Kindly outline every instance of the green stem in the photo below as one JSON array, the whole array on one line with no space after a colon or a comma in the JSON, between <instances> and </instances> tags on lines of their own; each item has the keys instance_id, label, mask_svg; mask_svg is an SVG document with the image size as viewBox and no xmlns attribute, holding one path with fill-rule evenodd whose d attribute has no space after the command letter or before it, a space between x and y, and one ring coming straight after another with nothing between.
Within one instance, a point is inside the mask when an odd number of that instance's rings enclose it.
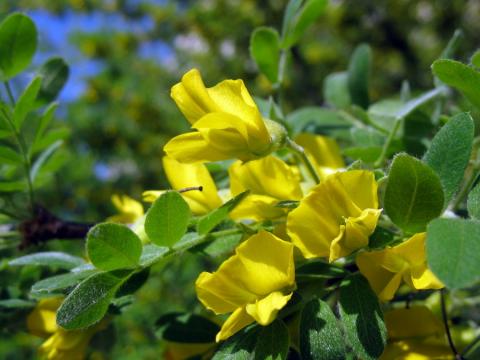
<instances>
[{"instance_id":1,"label":"green stem","mask_svg":"<svg viewBox=\"0 0 480 360\"><path fill-rule=\"evenodd\" d=\"M389 134L387 139L382 149L382 151L379 157L375 163L374 166L377 168L382 166L386 158L388 150L403 120L403 118L397 118L392 129Z\"/></svg>"},{"instance_id":2,"label":"green stem","mask_svg":"<svg viewBox=\"0 0 480 360\"><path fill-rule=\"evenodd\" d=\"M441 299L441 308L443 321L445 328L449 345L452 351L452 352L457 360L463 359L463 358L458 352L455 346L453 341L448 323L448 317L446 309L445 296L445 289L441 289L440 291Z\"/></svg>"},{"instance_id":3,"label":"green stem","mask_svg":"<svg viewBox=\"0 0 480 360\"><path fill-rule=\"evenodd\" d=\"M4 84L5 88L12 106L15 106L15 101L12 90L11 89L10 85L8 81L5 81Z\"/></svg>"},{"instance_id":4,"label":"green stem","mask_svg":"<svg viewBox=\"0 0 480 360\"><path fill-rule=\"evenodd\" d=\"M287 138L287 148L291 150L299 157L304 164L306 166L307 170L314 181L318 184L320 183L320 179L314 168L312 164L308 158L303 148L289 138Z\"/></svg>"},{"instance_id":5,"label":"green stem","mask_svg":"<svg viewBox=\"0 0 480 360\"><path fill-rule=\"evenodd\" d=\"M285 75L287 59L287 54L288 56L287 50L283 49L282 49L280 53L277 76L277 82L273 85L273 89L275 93L277 103L282 111L283 111L283 84Z\"/></svg>"}]
</instances>

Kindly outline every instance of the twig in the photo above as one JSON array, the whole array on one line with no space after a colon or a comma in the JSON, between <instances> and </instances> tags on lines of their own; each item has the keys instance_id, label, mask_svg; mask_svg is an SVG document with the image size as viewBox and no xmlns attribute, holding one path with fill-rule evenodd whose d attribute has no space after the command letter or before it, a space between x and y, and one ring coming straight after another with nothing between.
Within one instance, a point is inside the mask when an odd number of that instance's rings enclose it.
<instances>
[{"instance_id":1,"label":"twig","mask_svg":"<svg viewBox=\"0 0 480 360\"><path fill-rule=\"evenodd\" d=\"M287 147L300 157L301 161L303 162L307 169L313 180L318 184L320 183L320 179L313 166L307 156L302 146L299 145L293 141L291 139L287 138Z\"/></svg>"},{"instance_id":2,"label":"twig","mask_svg":"<svg viewBox=\"0 0 480 360\"><path fill-rule=\"evenodd\" d=\"M441 299L441 306L442 316L449 345L454 355L456 360L460 360L464 359L459 353L455 346L453 341L448 323L448 317L446 309L445 298L445 289L441 289L440 291Z\"/></svg>"}]
</instances>

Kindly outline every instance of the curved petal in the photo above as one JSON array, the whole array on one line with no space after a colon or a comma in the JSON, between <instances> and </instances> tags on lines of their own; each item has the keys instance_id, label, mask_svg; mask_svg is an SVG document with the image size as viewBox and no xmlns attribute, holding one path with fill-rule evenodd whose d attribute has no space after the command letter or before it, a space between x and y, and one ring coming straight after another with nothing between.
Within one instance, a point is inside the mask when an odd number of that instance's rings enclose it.
<instances>
[{"instance_id":1,"label":"curved petal","mask_svg":"<svg viewBox=\"0 0 480 360\"><path fill-rule=\"evenodd\" d=\"M176 136L172 139L164 146L164 150L169 157L173 158L182 163L190 163L214 161L224 160L229 158L231 155L223 151L219 151L216 149L211 147L202 134L198 132L191 132Z\"/></svg>"},{"instance_id":2,"label":"curved petal","mask_svg":"<svg viewBox=\"0 0 480 360\"><path fill-rule=\"evenodd\" d=\"M56 321L56 311L61 304L64 298L58 297L53 298L41 299L38 303L34 309L27 317L27 327L30 333L41 337L45 337L49 334L54 333L58 328Z\"/></svg>"},{"instance_id":3,"label":"curved petal","mask_svg":"<svg viewBox=\"0 0 480 360\"><path fill-rule=\"evenodd\" d=\"M411 269L411 281L414 288L418 290L427 289L440 289L444 287L443 283L436 277L430 269L428 269L426 263L426 264L415 267Z\"/></svg>"},{"instance_id":4,"label":"curved petal","mask_svg":"<svg viewBox=\"0 0 480 360\"><path fill-rule=\"evenodd\" d=\"M244 307L235 310L228 318L224 323L221 328L220 332L216 336L216 342L218 342L226 339L233 335L240 330L255 321L246 311Z\"/></svg>"},{"instance_id":5,"label":"curved petal","mask_svg":"<svg viewBox=\"0 0 480 360\"><path fill-rule=\"evenodd\" d=\"M334 139L324 136L307 133L301 133L295 137L295 142L303 147L314 161L316 167L321 168L341 169L345 167L345 163L341 155L339 146Z\"/></svg>"},{"instance_id":6,"label":"curved petal","mask_svg":"<svg viewBox=\"0 0 480 360\"><path fill-rule=\"evenodd\" d=\"M392 340L409 338L414 337L439 336L443 336L445 332L442 322L425 306L416 306L408 308L400 308L387 311L384 315L388 333L388 337Z\"/></svg>"},{"instance_id":7,"label":"curved petal","mask_svg":"<svg viewBox=\"0 0 480 360\"><path fill-rule=\"evenodd\" d=\"M349 197L360 209L364 209L368 208L377 209L378 205L377 184L373 172L362 170L355 170L342 173L337 177L343 185Z\"/></svg>"},{"instance_id":8,"label":"curved petal","mask_svg":"<svg viewBox=\"0 0 480 360\"><path fill-rule=\"evenodd\" d=\"M425 249L426 233L425 232L421 233L417 233L402 243L394 247L395 253L401 256L410 264L413 266L422 264L426 262L426 254Z\"/></svg>"},{"instance_id":9,"label":"curved petal","mask_svg":"<svg viewBox=\"0 0 480 360\"><path fill-rule=\"evenodd\" d=\"M246 309L247 313L255 319L260 325L265 326L271 323L275 319L278 312L281 309L287 304L291 297L292 297L293 293L285 295L281 292L277 291L271 293L262 299L255 302L255 303L246 305Z\"/></svg>"},{"instance_id":10,"label":"curved petal","mask_svg":"<svg viewBox=\"0 0 480 360\"><path fill-rule=\"evenodd\" d=\"M260 221L270 219L276 219L286 215L286 211L283 209L275 206L278 202L278 200L269 196L261 195L257 195L249 195L245 198L231 211L229 215L231 219L235 220L252 219L250 220Z\"/></svg>"}]
</instances>

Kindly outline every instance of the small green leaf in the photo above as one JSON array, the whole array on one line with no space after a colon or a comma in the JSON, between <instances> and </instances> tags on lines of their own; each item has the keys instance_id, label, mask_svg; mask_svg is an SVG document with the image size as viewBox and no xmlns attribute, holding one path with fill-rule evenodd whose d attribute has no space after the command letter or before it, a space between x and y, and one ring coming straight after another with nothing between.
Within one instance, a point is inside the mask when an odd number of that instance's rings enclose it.
<instances>
[{"instance_id":1,"label":"small green leaf","mask_svg":"<svg viewBox=\"0 0 480 360\"><path fill-rule=\"evenodd\" d=\"M255 349L255 360L285 360L287 357L289 346L289 335L288 330L283 321L277 319L269 325L262 327L259 332Z\"/></svg>"},{"instance_id":2,"label":"small green leaf","mask_svg":"<svg viewBox=\"0 0 480 360\"><path fill-rule=\"evenodd\" d=\"M425 161L438 175L442 184L445 196L445 208L456 192L464 176L464 173L469 161L472 148L472 144L474 135L474 122L470 115L466 113L461 113L451 118L440 130L433 139L430 147L424 157Z\"/></svg>"},{"instance_id":3,"label":"small green leaf","mask_svg":"<svg viewBox=\"0 0 480 360\"><path fill-rule=\"evenodd\" d=\"M55 57L48 60L43 64L38 73L38 75L43 78L42 85L36 99L42 103L48 103L56 99L68 79L69 73L69 67L62 58Z\"/></svg>"},{"instance_id":4,"label":"small green leaf","mask_svg":"<svg viewBox=\"0 0 480 360\"><path fill-rule=\"evenodd\" d=\"M480 281L480 245L480 222L475 220L455 219L436 219L430 223L427 229L427 240L426 244L427 260L430 268L438 278L441 281L450 289L459 289L471 286Z\"/></svg>"},{"instance_id":5,"label":"small green leaf","mask_svg":"<svg viewBox=\"0 0 480 360\"><path fill-rule=\"evenodd\" d=\"M217 324L206 318L198 315L186 313L179 313L177 312L164 315L157 320L155 324L157 337L161 338L165 340L180 343L214 343L216 335L220 330L220 328Z\"/></svg>"},{"instance_id":6,"label":"small green leaf","mask_svg":"<svg viewBox=\"0 0 480 360\"><path fill-rule=\"evenodd\" d=\"M60 140L52 144L40 154L33 164L30 171L30 177L32 182L34 182L36 177L38 173L42 167L47 161L63 143L64 142Z\"/></svg>"},{"instance_id":7,"label":"small green leaf","mask_svg":"<svg viewBox=\"0 0 480 360\"><path fill-rule=\"evenodd\" d=\"M12 192L21 191L27 188L27 183L23 180L20 181L6 181L0 182L0 192Z\"/></svg>"},{"instance_id":8,"label":"small green leaf","mask_svg":"<svg viewBox=\"0 0 480 360\"><path fill-rule=\"evenodd\" d=\"M383 315L376 295L371 289L367 280L358 274L346 278L340 287L339 306L340 314L344 327L347 340L357 357L365 360L372 359L378 359L382 353L386 344L387 332L383 319Z\"/></svg>"},{"instance_id":9,"label":"small green leaf","mask_svg":"<svg viewBox=\"0 0 480 360\"><path fill-rule=\"evenodd\" d=\"M133 268L137 267L141 255L142 249L141 241L133 231L125 225L113 223L103 223L95 226L88 232L86 247L88 256L93 264L99 269L108 271L125 268Z\"/></svg>"},{"instance_id":10,"label":"small green leaf","mask_svg":"<svg viewBox=\"0 0 480 360\"><path fill-rule=\"evenodd\" d=\"M480 93L477 91L480 87L480 73L473 68L457 61L445 59L441 59L434 62L432 66L433 73L444 83L458 90L473 104L480 108Z\"/></svg>"},{"instance_id":11,"label":"small green leaf","mask_svg":"<svg viewBox=\"0 0 480 360\"><path fill-rule=\"evenodd\" d=\"M286 25L286 29L282 43L282 48L287 49L293 46L300 40L306 30L317 20L319 16L323 14L326 8L327 0L307 0L302 7L298 10L294 16L290 16L287 24ZM295 3L294 7L298 8Z\"/></svg>"},{"instance_id":12,"label":"small green leaf","mask_svg":"<svg viewBox=\"0 0 480 360\"><path fill-rule=\"evenodd\" d=\"M254 326L242 330L229 338L223 343L215 354L212 358L212 360L252 360L254 353L258 335L259 331L259 327Z\"/></svg>"},{"instance_id":13,"label":"small green leaf","mask_svg":"<svg viewBox=\"0 0 480 360\"><path fill-rule=\"evenodd\" d=\"M21 164L23 163L23 159L20 154L6 145L0 145L0 163L7 164Z\"/></svg>"},{"instance_id":14,"label":"small green leaf","mask_svg":"<svg viewBox=\"0 0 480 360\"><path fill-rule=\"evenodd\" d=\"M350 127L350 124L343 119L336 111L319 107L310 106L298 109L288 114L286 121L291 127L294 133L298 134L307 130L314 132L326 132L337 129Z\"/></svg>"},{"instance_id":15,"label":"small green leaf","mask_svg":"<svg viewBox=\"0 0 480 360\"><path fill-rule=\"evenodd\" d=\"M35 303L36 302L22 299L2 299L4 300L0 300L0 308L9 309L30 309L34 307L35 307Z\"/></svg>"},{"instance_id":16,"label":"small green leaf","mask_svg":"<svg viewBox=\"0 0 480 360\"><path fill-rule=\"evenodd\" d=\"M379 157L382 151L382 146L368 146L366 147L350 147L343 150L342 153L346 156L352 159L356 160L360 160L366 163L374 163Z\"/></svg>"},{"instance_id":17,"label":"small green leaf","mask_svg":"<svg viewBox=\"0 0 480 360\"><path fill-rule=\"evenodd\" d=\"M67 297L57 311L57 324L65 329L70 330L82 329L90 326L98 322L103 318L107 311L111 301L119 287L124 283L130 274L130 271L114 271L112 272L104 272L93 275L82 281Z\"/></svg>"},{"instance_id":18,"label":"small green leaf","mask_svg":"<svg viewBox=\"0 0 480 360\"><path fill-rule=\"evenodd\" d=\"M34 143L38 142L39 140L44 134L48 126L51 122L53 120L55 112L58 108L58 104L56 103L52 103L47 107L42 115L41 115L38 126L36 130L35 138Z\"/></svg>"},{"instance_id":19,"label":"small green leaf","mask_svg":"<svg viewBox=\"0 0 480 360\"><path fill-rule=\"evenodd\" d=\"M467 207L470 217L477 219L480 219L480 183L479 183L471 190L468 196L467 201Z\"/></svg>"},{"instance_id":20,"label":"small green leaf","mask_svg":"<svg viewBox=\"0 0 480 360\"><path fill-rule=\"evenodd\" d=\"M371 71L372 55L369 45L365 44L360 44L355 50L349 63L348 72L348 87L352 103L357 105L365 109L368 108L369 102L369 91L368 91L370 71Z\"/></svg>"},{"instance_id":21,"label":"small green leaf","mask_svg":"<svg viewBox=\"0 0 480 360\"><path fill-rule=\"evenodd\" d=\"M93 274L96 270L88 270L79 272L74 272L63 274L57 275L43 279L37 282L32 286L31 290L31 294L35 296L42 295L46 295L62 293L75 286L82 280Z\"/></svg>"},{"instance_id":22,"label":"small green leaf","mask_svg":"<svg viewBox=\"0 0 480 360\"><path fill-rule=\"evenodd\" d=\"M387 214L394 223L408 233L416 233L424 230L428 222L440 215L443 209L444 197L441 183L439 177L430 167L419 160L406 154L399 154L394 159L389 174L385 192L384 205Z\"/></svg>"},{"instance_id":23,"label":"small green leaf","mask_svg":"<svg viewBox=\"0 0 480 360\"><path fill-rule=\"evenodd\" d=\"M178 192L174 191L168 191L160 196L152 205L146 214L145 225L145 231L152 242L157 245L171 247L179 241L186 232L191 215L190 210L188 205Z\"/></svg>"},{"instance_id":24,"label":"small green leaf","mask_svg":"<svg viewBox=\"0 0 480 360\"><path fill-rule=\"evenodd\" d=\"M348 80L348 74L345 72L339 72L330 74L325 78L323 88L323 95L325 99L326 103L333 107L338 109L342 109L346 108L351 104L351 100L349 91Z\"/></svg>"},{"instance_id":25,"label":"small green leaf","mask_svg":"<svg viewBox=\"0 0 480 360\"><path fill-rule=\"evenodd\" d=\"M306 304L301 314L300 331L300 347L302 359L307 360L341 360L345 359L345 346L343 337L337 324L337 320L330 307L327 303L319 299L315 299Z\"/></svg>"},{"instance_id":26,"label":"small green leaf","mask_svg":"<svg viewBox=\"0 0 480 360\"><path fill-rule=\"evenodd\" d=\"M27 265L44 266L55 267L64 269L69 270L81 265L85 264L85 262L82 258L70 255L66 253L60 252L40 252L32 254L23 256L9 261L9 266L20 266Z\"/></svg>"},{"instance_id":27,"label":"small green leaf","mask_svg":"<svg viewBox=\"0 0 480 360\"><path fill-rule=\"evenodd\" d=\"M169 248L167 247L160 247L152 244L148 244L143 247L143 249L139 262L141 267L148 267L159 261L164 258L167 253L169 252Z\"/></svg>"},{"instance_id":28,"label":"small green leaf","mask_svg":"<svg viewBox=\"0 0 480 360\"><path fill-rule=\"evenodd\" d=\"M5 18L0 25L0 78L5 81L13 77L28 67L35 53L37 46L37 31L34 23L28 16L18 13L14 13Z\"/></svg>"},{"instance_id":29,"label":"small green leaf","mask_svg":"<svg viewBox=\"0 0 480 360\"><path fill-rule=\"evenodd\" d=\"M28 113L36 109L37 108L36 101L35 101L41 85L42 81L42 77L35 77L26 88L19 98L15 106L13 114L13 121L18 131L20 129Z\"/></svg>"},{"instance_id":30,"label":"small green leaf","mask_svg":"<svg viewBox=\"0 0 480 360\"><path fill-rule=\"evenodd\" d=\"M279 35L275 29L267 27L258 27L252 34L250 41L250 53L257 65L259 69L269 80L273 84L277 83L278 79L278 68L280 53Z\"/></svg>"},{"instance_id":31,"label":"small green leaf","mask_svg":"<svg viewBox=\"0 0 480 360\"><path fill-rule=\"evenodd\" d=\"M474 67L480 68L480 50L477 50L472 57L471 60L472 65L476 66Z\"/></svg>"},{"instance_id":32,"label":"small green leaf","mask_svg":"<svg viewBox=\"0 0 480 360\"><path fill-rule=\"evenodd\" d=\"M212 230L225 219L226 219L229 213L248 195L249 191L246 191L241 193L234 197L218 208L203 216L198 220L197 227L197 232L201 235L206 234Z\"/></svg>"}]
</instances>

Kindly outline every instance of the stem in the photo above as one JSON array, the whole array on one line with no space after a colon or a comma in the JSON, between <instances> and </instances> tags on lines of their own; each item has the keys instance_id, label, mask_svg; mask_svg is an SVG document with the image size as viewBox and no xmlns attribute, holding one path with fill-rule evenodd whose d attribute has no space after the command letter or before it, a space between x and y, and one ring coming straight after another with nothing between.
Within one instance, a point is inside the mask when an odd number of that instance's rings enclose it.
<instances>
[{"instance_id":1,"label":"stem","mask_svg":"<svg viewBox=\"0 0 480 360\"><path fill-rule=\"evenodd\" d=\"M374 165L377 168L382 166L384 162L387 155L388 149L396 134L403 120L403 118L397 118L392 129L389 134L387 139L382 149L381 155L380 156L377 160Z\"/></svg>"},{"instance_id":2,"label":"stem","mask_svg":"<svg viewBox=\"0 0 480 360\"><path fill-rule=\"evenodd\" d=\"M10 85L8 81L5 81L4 84L5 88L7 93L12 106L15 106L15 101L12 90L11 89Z\"/></svg>"},{"instance_id":3,"label":"stem","mask_svg":"<svg viewBox=\"0 0 480 360\"><path fill-rule=\"evenodd\" d=\"M189 187L183 188L177 191L180 193L183 193L191 191L203 191L203 186L191 186L193 187Z\"/></svg>"},{"instance_id":4,"label":"stem","mask_svg":"<svg viewBox=\"0 0 480 360\"><path fill-rule=\"evenodd\" d=\"M313 180L318 184L320 183L320 179L314 168L312 164L308 158L303 148L289 138L287 138L287 147L300 157L301 160L304 164Z\"/></svg>"},{"instance_id":5,"label":"stem","mask_svg":"<svg viewBox=\"0 0 480 360\"><path fill-rule=\"evenodd\" d=\"M467 347L463 350L462 355L462 356L466 356L471 350L475 348L475 347L480 341L480 336L477 336L471 343L467 345Z\"/></svg>"},{"instance_id":6,"label":"stem","mask_svg":"<svg viewBox=\"0 0 480 360\"><path fill-rule=\"evenodd\" d=\"M282 49L280 53L279 61L278 66L277 81L273 86L274 91L276 94L276 100L280 108L283 111L282 105L283 101L283 92L282 94L283 87L283 83L286 69L287 55L287 51L288 50Z\"/></svg>"},{"instance_id":7,"label":"stem","mask_svg":"<svg viewBox=\"0 0 480 360\"><path fill-rule=\"evenodd\" d=\"M464 358L458 353L453 341L448 323L448 317L446 309L445 298L445 289L441 289L440 291L441 299L441 306L442 316L449 345L455 357L455 359L459 360Z\"/></svg>"},{"instance_id":8,"label":"stem","mask_svg":"<svg viewBox=\"0 0 480 360\"><path fill-rule=\"evenodd\" d=\"M474 141L472 147L472 153L475 154L475 159L470 169L467 169L466 173L470 172L468 179L464 183L459 192L453 203L451 204L450 209L454 212L463 201L468 194L471 188L477 179L480 174L480 159L478 159L478 149L480 145L480 138L477 137Z\"/></svg>"}]
</instances>

